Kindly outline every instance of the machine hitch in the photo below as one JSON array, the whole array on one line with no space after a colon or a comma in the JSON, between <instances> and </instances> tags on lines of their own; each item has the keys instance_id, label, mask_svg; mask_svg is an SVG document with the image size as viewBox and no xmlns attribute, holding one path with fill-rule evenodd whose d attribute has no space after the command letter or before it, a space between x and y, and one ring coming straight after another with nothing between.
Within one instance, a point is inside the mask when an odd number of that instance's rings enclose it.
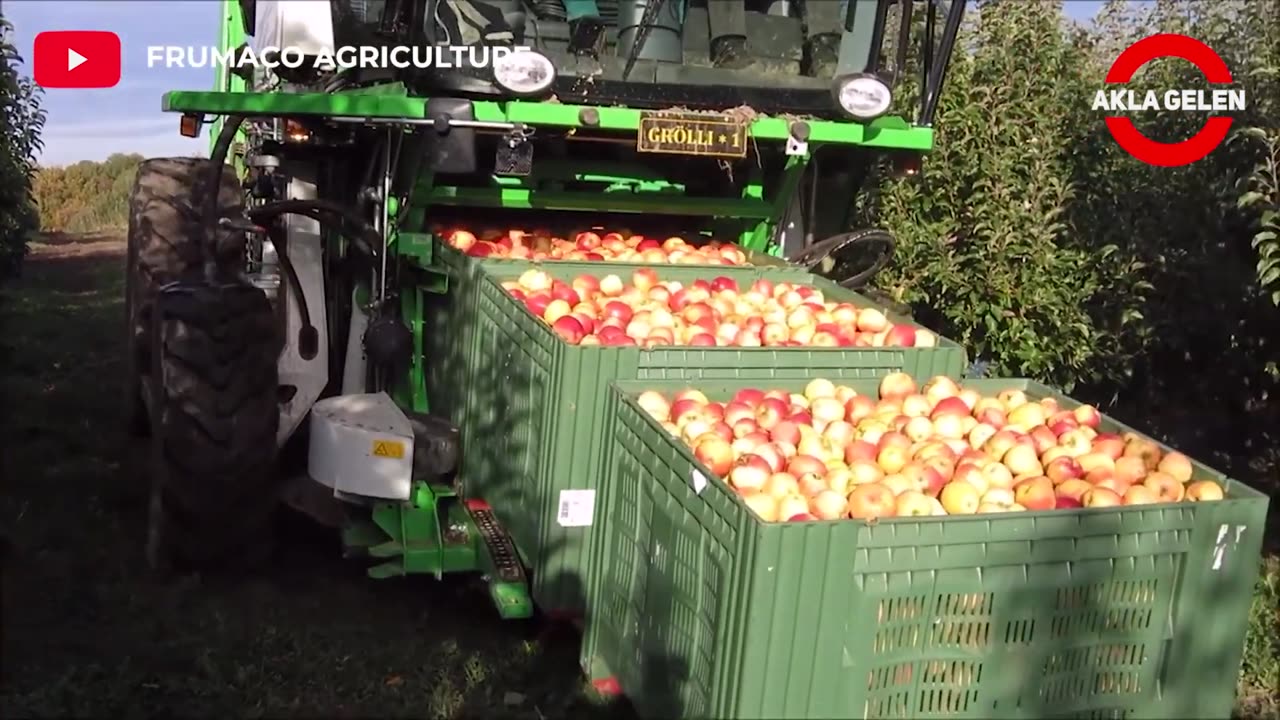
<instances>
[{"instance_id":1,"label":"machine hitch","mask_svg":"<svg viewBox=\"0 0 1280 720\"><path fill-rule=\"evenodd\" d=\"M526 576L513 543L486 503L480 500L461 501L455 490L447 485L415 482L410 500L401 502L384 501L375 503L368 519L355 520L343 530L343 543L349 557L359 555L384 561L368 569L368 575L376 580L415 574L429 574L439 579L448 573L481 571L500 616L505 619L531 618L533 609Z\"/></svg>"}]
</instances>

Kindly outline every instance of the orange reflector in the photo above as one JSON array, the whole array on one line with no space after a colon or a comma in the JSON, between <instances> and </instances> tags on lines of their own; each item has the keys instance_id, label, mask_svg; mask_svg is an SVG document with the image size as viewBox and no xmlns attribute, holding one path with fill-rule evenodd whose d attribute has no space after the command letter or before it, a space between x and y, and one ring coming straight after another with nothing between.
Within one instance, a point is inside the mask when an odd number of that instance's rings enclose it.
<instances>
[{"instance_id":1,"label":"orange reflector","mask_svg":"<svg viewBox=\"0 0 1280 720\"><path fill-rule=\"evenodd\" d=\"M195 138L199 137L201 126L201 116L193 114L183 114L180 120L180 132L182 136L189 138Z\"/></svg>"}]
</instances>

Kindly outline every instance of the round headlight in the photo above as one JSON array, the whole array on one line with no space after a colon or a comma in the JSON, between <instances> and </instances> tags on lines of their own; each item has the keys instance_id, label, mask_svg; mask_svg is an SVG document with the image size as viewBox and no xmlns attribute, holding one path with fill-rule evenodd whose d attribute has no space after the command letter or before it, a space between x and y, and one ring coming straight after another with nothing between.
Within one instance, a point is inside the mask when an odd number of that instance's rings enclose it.
<instances>
[{"instance_id":1,"label":"round headlight","mask_svg":"<svg viewBox=\"0 0 1280 720\"><path fill-rule=\"evenodd\" d=\"M844 111L853 117L862 120L869 120L879 117L888 111L892 102L892 94L890 88L880 79L872 75L855 75L837 79L835 83L835 95L838 103Z\"/></svg>"},{"instance_id":2,"label":"round headlight","mask_svg":"<svg viewBox=\"0 0 1280 720\"><path fill-rule=\"evenodd\" d=\"M540 53L524 50L496 56L493 62L493 71L495 82L504 89L519 95L534 95L547 91L556 79L556 70L552 61Z\"/></svg>"}]
</instances>

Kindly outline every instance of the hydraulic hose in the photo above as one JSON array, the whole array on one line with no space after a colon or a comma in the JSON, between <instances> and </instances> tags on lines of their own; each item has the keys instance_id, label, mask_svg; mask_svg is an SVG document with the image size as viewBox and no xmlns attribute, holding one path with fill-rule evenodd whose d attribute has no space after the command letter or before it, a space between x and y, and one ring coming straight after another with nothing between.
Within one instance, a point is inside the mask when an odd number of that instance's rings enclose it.
<instances>
[{"instance_id":1,"label":"hydraulic hose","mask_svg":"<svg viewBox=\"0 0 1280 720\"><path fill-rule=\"evenodd\" d=\"M880 228L868 228L838 234L807 248L800 252L786 258L790 262L804 267L821 275L825 275L835 269L839 253L858 245L879 245L880 253L870 267L845 279L835 281L842 287L857 290L862 288L881 270L888 264L897 245L892 234Z\"/></svg>"},{"instance_id":2,"label":"hydraulic hose","mask_svg":"<svg viewBox=\"0 0 1280 720\"><path fill-rule=\"evenodd\" d=\"M375 249L374 245L381 245L382 239L379 233L367 222L350 209L334 202L320 199L294 199L271 202L249 209L247 213L252 220L260 223L282 214L303 214L330 227L349 239L360 253L376 258L381 256L381 248ZM323 216L335 216L346 224L337 225Z\"/></svg>"},{"instance_id":3,"label":"hydraulic hose","mask_svg":"<svg viewBox=\"0 0 1280 720\"><path fill-rule=\"evenodd\" d=\"M210 163L206 186L206 195L201 217L201 225L206 231L207 235L202 248L205 254L205 267L206 275L211 277L216 269L213 265L216 261L216 243L219 215L218 208L221 186L221 179L227 155L233 140L246 118L241 115L231 115L224 118L224 122L210 155Z\"/></svg>"},{"instance_id":4,"label":"hydraulic hose","mask_svg":"<svg viewBox=\"0 0 1280 720\"><path fill-rule=\"evenodd\" d=\"M288 242L283 238L277 237L273 239L280 241L275 243L277 257L285 273L288 282L296 291L297 303L302 327L300 328L298 342L299 355L305 360L311 360L318 352L319 337L318 332L313 323L307 300L295 267L287 249Z\"/></svg>"}]
</instances>

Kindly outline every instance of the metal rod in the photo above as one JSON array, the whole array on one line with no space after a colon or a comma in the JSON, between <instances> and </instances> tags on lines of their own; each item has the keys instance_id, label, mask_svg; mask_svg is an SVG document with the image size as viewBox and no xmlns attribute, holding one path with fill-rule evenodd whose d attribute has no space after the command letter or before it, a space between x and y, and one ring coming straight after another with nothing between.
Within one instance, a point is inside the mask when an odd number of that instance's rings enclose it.
<instances>
[{"instance_id":1,"label":"metal rod","mask_svg":"<svg viewBox=\"0 0 1280 720\"><path fill-rule=\"evenodd\" d=\"M391 185L392 163L392 131L388 129L384 146L384 156L379 223L382 240L381 265L379 281L379 302L385 301L386 295L389 239L390 235L389 208Z\"/></svg>"},{"instance_id":2,"label":"metal rod","mask_svg":"<svg viewBox=\"0 0 1280 720\"><path fill-rule=\"evenodd\" d=\"M953 0L948 9L948 15L936 58L936 65L930 69L929 81L926 85L925 100L920 125L931 127L948 69L950 59L965 9L965 3L961 0ZM940 6L942 0L938 0Z\"/></svg>"}]
</instances>

